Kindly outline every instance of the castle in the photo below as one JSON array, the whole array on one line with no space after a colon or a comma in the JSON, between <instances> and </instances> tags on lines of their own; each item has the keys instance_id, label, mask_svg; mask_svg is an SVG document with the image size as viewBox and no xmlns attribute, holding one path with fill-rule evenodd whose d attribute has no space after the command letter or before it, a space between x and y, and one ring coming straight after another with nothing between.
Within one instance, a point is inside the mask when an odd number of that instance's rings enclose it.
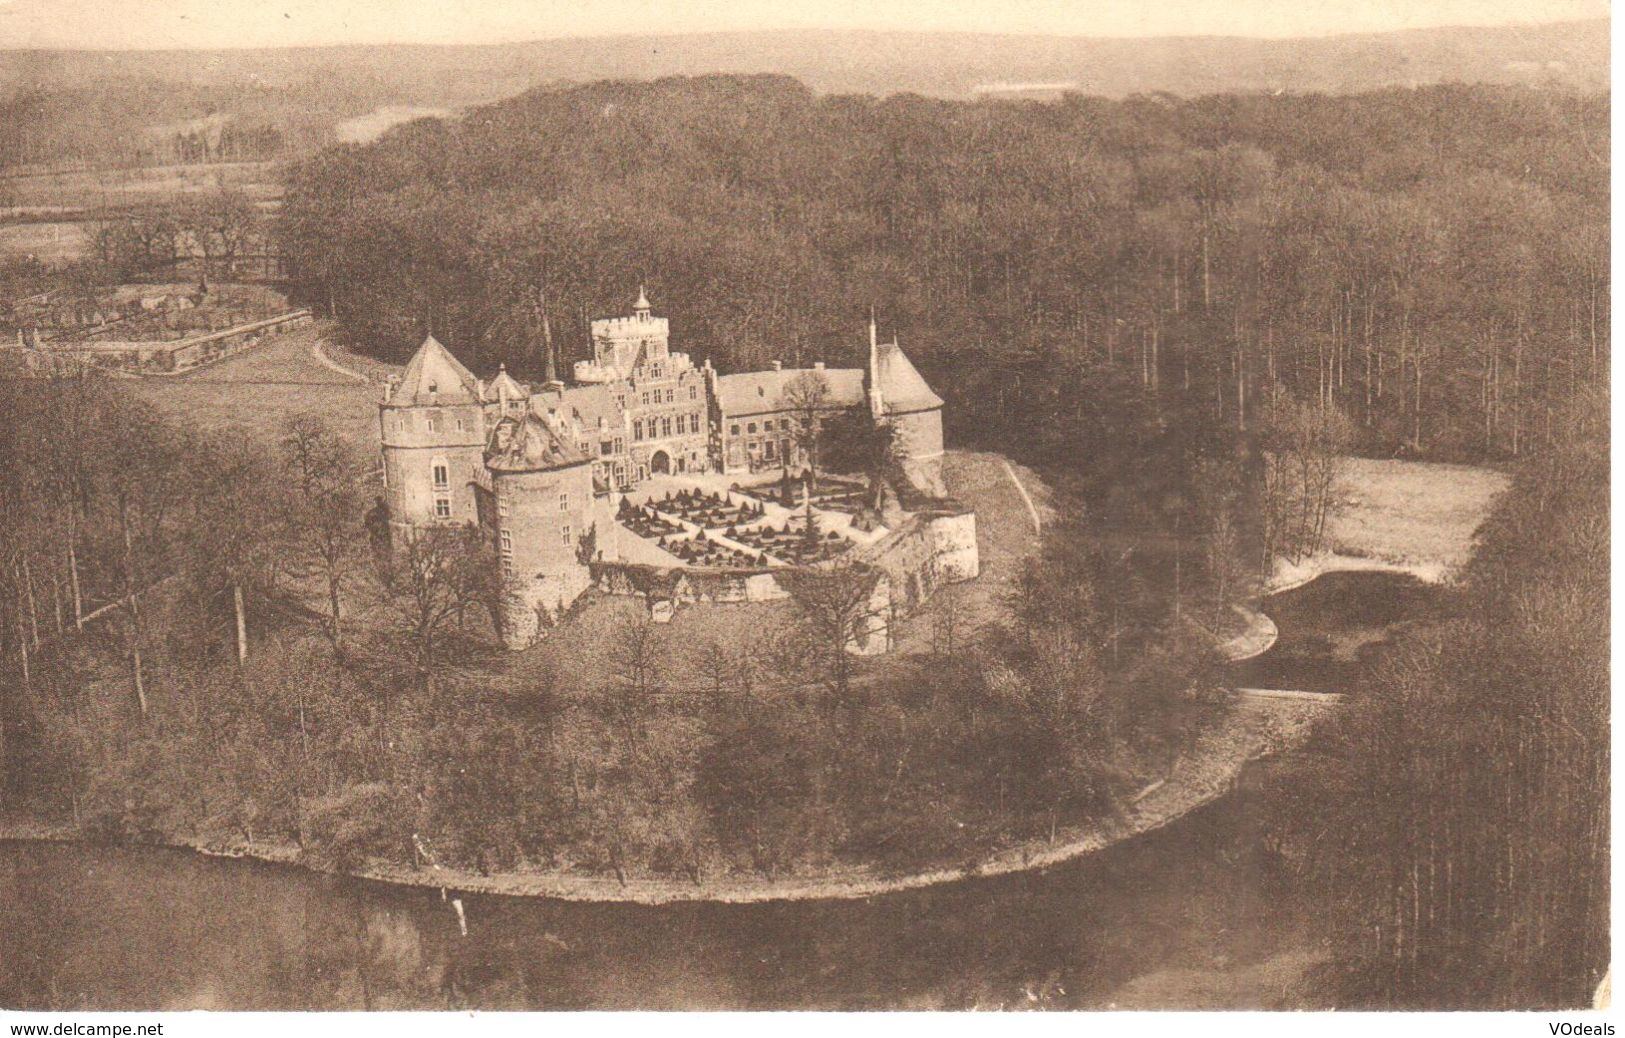
<instances>
[{"instance_id":1,"label":"castle","mask_svg":"<svg viewBox=\"0 0 1625 1038\"><path fill-rule=\"evenodd\" d=\"M782 368L724 375L669 348L669 320L656 316L641 289L631 315L592 321L593 359L574 363L572 385L559 381L550 341L545 382L532 388L501 370L489 382L478 378L430 335L397 379L390 379L380 405L380 432L391 539L397 546L421 527L476 523L490 531L500 559L505 591L504 638L521 648L594 582L594 566L626 559L631 534L617 523L633 491L655 477L790 473L807 464L796 427L812 411L832 419L845 412L865 414L875 427L886 429L893 499L946 505L940 400L895 341L881 344L870 321L869 362L865 369ZM976 575L974 529L967 563L962 542L944 580ZM910 588L929 586L913 575Z\"/></svg>"}]
</instances>

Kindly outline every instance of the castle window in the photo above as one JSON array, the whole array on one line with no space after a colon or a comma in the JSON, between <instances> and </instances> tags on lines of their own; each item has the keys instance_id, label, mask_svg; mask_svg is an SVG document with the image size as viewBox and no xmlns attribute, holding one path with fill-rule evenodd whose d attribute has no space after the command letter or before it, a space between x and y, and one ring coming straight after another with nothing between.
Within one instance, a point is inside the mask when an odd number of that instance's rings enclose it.
<instances>
[{"instance_id":1,"label":"castle window","mask_svg":"<svg viewBox=\"0 0 1625 1038\"><path fill-rule=\"evenodd\" d=\"M430 433L434 433L438 432L439 426L438 417L432 415L427 418L427 431Z\"/></svg>"},{"instance_id":2,"label":"castle window","mask_svg":"<svg viewBox=\"0 0 1625 1038\"><path fill-rule=\"evenodd\" d=\"M740 433L740 426L736 423L731 425L730 426L730 436L738 436Z\"/></svg>"},{"instance_id":3,"label":"castle window","mask_svg":"<svg viewBox=\"0 0 1625 1038\"><path fill-rule=\"evenodd\" d=\"M667 404L674 402L674 389L668 388L665 392L665 401Z\"/></svg>"},{"instance_id":4,"label":"castle window","mask_svg":"<svg viewBox=\"0 0 1625 1038\"><path fill-rule=\"evenodd\" d=\"M466 432L466 423L464 419L458 418L455 423L456 432Z\"/></svg>"},{"instance_id":5,"label":"castle window","mask_svg":"<svg viewBox=\"0 0 1625 1038\"><path fill-rule=\"evenodd\" d=\"M434 501L434 514L437 519L449 519L451 516L451 503L449 497L436 497Z\"/></svg>"},{"instance_id":6,"label":"castle window","mask_svg":"<svg viewBox=\"0 0 1625 1038\"><path fill-rule=\"evenodd\" d=\"M613 453L613 442L609 440L600 441L600 456L608 456Z\"/></svg>"},{"instance_id":7,"label":"castle window","mask_svg":"<svg viewBox=\"0 0 1625 1038\"><path fill-rule=\"evenodd\" d=\"M498 515L506 518L509 514L510 508L508 499L505 497L498 498L497 507Z\"/></svg>"},{"instance_id":8,"label":"castle window","mask_svg":"<svg viewBox=\"0 0 1625 1038\"><path fill-rule=\"evenodd\" d=\"M749 423L747 426L747 432L754 435L757 431L757 427L756 423Z\"/></svg>"},{"instance_id":9,"label":"castle window","mask_svg":"<svg viewBox=\"0 0 1625 1038\"><path fill-rule=\"evenodd\" d=\"M775 441L769 440L765 442L765 457L769 460L774 460L776 457Z\"/></svg>"},{"instance_id":10,"label":"castle window","mask_svg":"<svg viewBox=\"0 0 1625 1038\"><path fill-rule=\"evenodd\" d=\"M661 419L662 431L662 436L669 436L672 434L671 429L671 419L668 417Z\"/></svg>"},{"instance_id":11,"label":"castle window","mask_svg":"<svg viewBox=\"0 0 1625 1038\"><path fill-rule=\"evenodd\" d=\"M433 486L437 489L443 490L449 487L449 466L443 462L436 462L432 467Z\"/></svg>"},{"instance_id":12,"label":"castle window","mask_svg":"<svg viewBox=\"0 0 1625 1038\"><path fill-rule=\"evenodd\" d=\"M500 543L501 551L504 556L511 556L513 550L512 535L511 531L505 529L500 532Z\"/></svg>"},{"instance_id":13,"label":"castle window","mask_svg":"<svg viewBox=\"0 0 1625 1038\"><path fill-rule=\"evenodd\" d=\"M567 525L563 525L560 529L561 537L561 545L567 547L573 546L572 531L571 526Z\"/></svg>"},{"instance_id":14,"label":"castle window","mask_svg":"<svg viewBox=\"0 0 1625 1038\"><path fill-rule=\"evenodd\" d=\"M428 391L430 394L434 394L438 392L438 387L437 383L431 382L428 387Z\"/></svg>"},{"instance_id":15,"label":"castle window","mask_svg":"<svg viewBox=\"0 0 1625 1038\"><path fill-rule=\"evenodd\" d=\"M624 442L622 438L617 437L613 439L613 454L619 454L624 452Z\"/></svg>"},{"instance_id":16,"label":"castle window","mask_svg":"<svg viewBox=\"0 0 1625 1038\"><path fill-rule=\"evenodd\" d=\"M697 399L697 386L689 385L689 399L692 400Z\"/></svg>"},{"instance_id":17,"label":"castle window","mask_svg":"<svg viewBox=\"0 0 1625 1038\"><path fill-rule=\"evenodd\" d=\"M641 441L643 438L643 421L639 419L634 421L633 426L633 437L634 441Z\"/></svg>"},{"instance_id":18,"label":"castle window","mask_svg":"<svg viewBox=\"0 0 1625 1038\"><path fill-rule=\"evenodd\" d=\"M646 392L641 393L641 403L644 407L649 405L649 393L645 391Z\"/></svg>"},{"instance_id":19,"label":"castle window","mask_svg":"<svg viewBox=\"0 0 1625 1038\"><path fill-rule=\"evenodd\" d=\"M569 497L568 493L561 493L559 497L559 507L560 511L569 511Z\"/></svg>"}]
</instances>

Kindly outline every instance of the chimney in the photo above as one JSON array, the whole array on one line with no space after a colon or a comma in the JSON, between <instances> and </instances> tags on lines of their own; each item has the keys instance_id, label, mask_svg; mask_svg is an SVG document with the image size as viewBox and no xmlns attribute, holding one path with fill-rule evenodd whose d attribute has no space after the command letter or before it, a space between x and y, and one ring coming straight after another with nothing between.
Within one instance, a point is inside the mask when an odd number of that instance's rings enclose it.
<instances>
[{"instance_id":1,"label":"chimney","mask_svg":"<svg viewBox=\"0 0 1625 1038\"><path fill-rule=\"evenodd\" d=\"M778 360L771 361L771 370L778 371L782 371L782 362Z\"/></svg>"}]
</instances>

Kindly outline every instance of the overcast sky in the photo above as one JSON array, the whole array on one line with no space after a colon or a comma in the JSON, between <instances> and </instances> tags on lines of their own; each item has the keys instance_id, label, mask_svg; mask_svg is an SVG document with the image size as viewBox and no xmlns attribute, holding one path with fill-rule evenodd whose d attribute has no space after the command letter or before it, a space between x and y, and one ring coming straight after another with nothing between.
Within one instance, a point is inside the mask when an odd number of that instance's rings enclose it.
<instances>
[{"instance_id":1,"label":"overcast sky","mask_svg":"<svg viewBox=\"0 0 1625 1038\"><path fill-rule=\"evenodd\" d=\"M371 43L488 43L554 37L819 27L1123 36L1210 34L1258 36L1301 36L1444 25L1497 25L1607 16L1607 0L0 0L0 48L203 48Z\"/></svg>"}]
</instances>

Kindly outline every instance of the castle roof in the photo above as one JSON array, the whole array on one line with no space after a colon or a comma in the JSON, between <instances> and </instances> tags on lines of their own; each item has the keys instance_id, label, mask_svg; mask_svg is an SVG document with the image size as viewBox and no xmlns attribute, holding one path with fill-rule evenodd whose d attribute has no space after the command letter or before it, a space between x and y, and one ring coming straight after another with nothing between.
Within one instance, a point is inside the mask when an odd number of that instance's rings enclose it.
<instances>
[{"instance_id":1,"label":"castle roof","mask_svg":"<svg viewBox=\"0 0 1625 1038\"><path fill-rule=\"evenodd\" d=\"M497 375L486 387L486 400L491 401L505 398L509 399L529 397L530 393L527 387L513 379L506 371L505 366L501 366Z\"/></svg>"},{"instance_id":2,"label":"castle roof","mask_svg":"<svg viewBox=\"0 0 1625 1038\"><path fill-rule=\"evenodd\" d=\"M942 408L943 402L930 387L896 342L876 345L873 355L873 384L881 399L882 414L899 414Z\"/></svg>"},{"instance_id":3,"label":"castle roof","mask_svg":"<svg viewBox=\"0 0 1625 1038\"><path fill-rule=\"evenodd\" d=\"M601 383L588 383L564 387L544 388L533 397L533 409L555 411L562 419L576 423L583 434L595 435L602 430L619 434L624 430L623 411L616 406L617 386ZM600 417L604 422L604 430L599 429Z\"/></svg>"},{"instance_id":4,"label":"castle roof","mask_svg":"<svg viewBox=\"0 0 1625 1038\"><path fill-rule=\"evenodd\" d=\"M389 402L396 405L460 404L480 402L478 383L473 374L431 335L425 341L406 366L398 386L391 392Z\"/></svg>"},{"instance_id":5,"label":"castle roof","mask_svg":"<svg viewBox=\"0 0 1625 1038\"><path fill-rule=\"evenodd\" d=\"M530 472L564 468L587 463L587 457L553 431L547 423L533 413L523 417L511 416L502 419L493 430L485 452L486 465L494 472Z\"/></svg>"},{"instance_id":6,"label":"castle roof","mask_svg":"<svg viewBox=\"0 0 1625 1038\"><path fill-rule=\"evenodd\" d=\"M856 406L864 401L863 374L862 369L789 369L746 372L718 376L717 392L720 409L724 415L733 416L775 412L790 408L785 396L787 388L798 376L808 373L822 376L828 388L827 406L834 409Z\"/></svg>"}]
</instances>

